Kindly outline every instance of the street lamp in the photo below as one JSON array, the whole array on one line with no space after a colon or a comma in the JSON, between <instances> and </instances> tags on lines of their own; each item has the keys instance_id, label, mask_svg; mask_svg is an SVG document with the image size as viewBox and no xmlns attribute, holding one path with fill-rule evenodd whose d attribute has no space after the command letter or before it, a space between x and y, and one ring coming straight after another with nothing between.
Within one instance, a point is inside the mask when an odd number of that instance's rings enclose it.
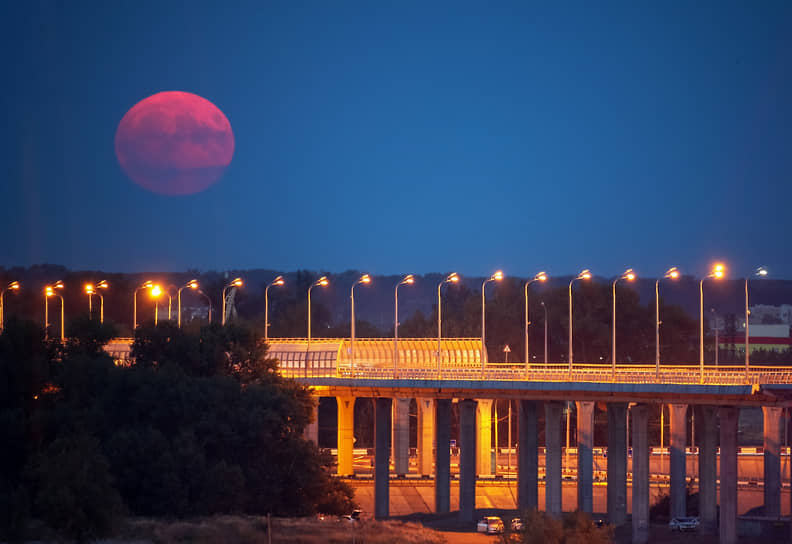
<instances>
[{"instance_id":1,"label":"street lamp","mask_svg":"<svg viewBox=\"0 0 792 544\"><path fill-rule=\"evenodd\" d=\"M660 370L660 343L659 328L661 323L659 315L659 279L657 277L655 287L656 309L656 318L655 322L656 326L656 379L659 380ZM672 267L664 274L663 278L668 279L677 279L679 276L679 272L676 267Z\"/></svg>"},{"instance_id":2,"label":"street lamp","mask_svg":"<svg viewBox=\"0 0 792 544\"><path fill-rule=\"evenodd\" d=\"M145 289L150 289L154 287L152 281L146 281L139 287L134 290L133 297L133 335L135 330L136 330L138 325L136 317L137 313L136 308L136 296L138 291Z\"/></svg>"},{"instance_id":3,"label":"street lamp","mask_svg":"<svg viewBox=\"0 0 792 544\"><path fill-rule=\"evenodd\" d=\"M329 282L327 276L322 276L308 287L308 322L307 324L308 328L307 333L308 339L305 366L305 374L307 377L308 360L311 342L311 290L317 286L327 286ZM337 364L337 372L341 370Z\"/></svg>"},{"instance_id":4,"label":"street lamp","mask_svg":"<svg viewBox=\"0 0 792 544\"><path fill-rule=\"evenodd\" d=\"M745 283L745 368L746 380L748 379L749 373L750 354L749 349L749 303L748 280L746 276ZM763 277L767 276L768 272L764 267L760 267L755 270L753 275L759 277Z\"/></svg>"},{"instance_id":5,"label":"street lamp","mask_svg":"<svg viewBox=\"0 0 792 544\"><path fill-rule=\"evenodd\" d=\"M240 287L244 284L241 278L236 278L223 288L222 293L222 319L221 323L224 327L226 320L226 289L233 287Z\"/></svg>"},{"instance_id":6,"label":"street lamp","mask_svg":"<svg viewBox=\"0 0 792 544\"><path fill-rule=\"evenodd\" d=\"M84 290L88 297L89 307L89 319L92 319L92 296L96 295L100 297L100 322L103 323L103 298L102 294L97 290L102 289L107 289L109 286L105 279L94 285L90 283L85 285Z\"/></svg>"},{"instance_id":7,"label":"street lamp","mask_svg":"<svg viewBox=\"0 0 792 544\"><path fill-rule=\"evenodd\" d=\"M437 292L438 302L437 306L438 322L437 360L438 368L438 377L441 377L441 333L442 329L441 312L441 286L446 283L457 283L460 279L457 273L453 272L447 276L447 278L438 284Z\"/></svg>"},{"instance_id":8,"label":"street lamp","mask_svg":"<svg viewBox=\"0 0 792 544\"><path fill-rule=\"evenodd\" d=\"M212 321L212 302L210 297L204 292L199 288L198 291L204 298L206 298L208 305L208 324L211 325Z\"/></svg>"},{"instance_id":9,"label":"street lamp","mask_svg":"<svg viewBox=\"0 0 792 544\"><path fill-rule=\"evenodd\" d=\"M568 359L568 370L571 377L573 365L573 338L572 331L573 315L572 310L573 306L572 299L572 286L574 281L579 280L587 280L591 278L590 270L585 269L576 276L572 278L569 284L569 320Z\"/></svg>"},{"instance_id":10,"label":"street lamp","mask_svg":"<svg viewBox=\"0 0 792 544\"><path fill-rule=\"evenodd\" d=\"M198 281L196 279L192 279L184 285L177 290L177 324L178 328L181 328L181 293L183 289L188 288L195 290L197 290L199 287Z\"/></svg>"},{"instance_id":11,"label":"street lamp","mask_svg":"<svg viewBox=\"0 0 792 544\"><path fill-rule=\"evenodd\" d=\"M616 368L616 285L619 280L634 281L636 276L633 269L627 269L622 275L614 279L612 283L612 363L612 379L615 380Z\"/></svg>"},{"instance_id":12,"label":"street lamp","mask_svg":"<svg viewBox=\"0 0 792 544\"><path fill-rule=\"evenodd\" d=\"M703 282L707 279L720 279L724 277L726 272L724 264L715 264L711 273L700 280L700 382L704 383L704 327Z\"/></svg>"},{"instance_id":13,"label":"street lamp","mask_svg":"<svg viewBox=\"0 0 792 544\"><path fill-rule=\"evenodd\" d=\"M48 321L48 298L57 295L61 301L61 342L65 341L64 312L64 300L61 294L55 292L55 289L62 290L64 287L63 283L59 280L52 285L45 286L45 337L47 337L47 332L49 324Z\"/></svg>"},{"instance_id":14,"label":"street lamp","mask_svg":"<svg viewBox=\"0 0 792 544\"><path fill-rule=\"evenodd\" d=\"M157 283L151 287L150 293L151 297L155 299L154 325L157 326L158 322L158 297L163 293L161 288Z\"/></svg>"},{"instance_id":15,"label":"street lamp","mask_svg":"<svg viewBox=\"0 0 792 544\"><path fill-rule=\"evenodd\" d=\"M481 360L481 367L482 379L484 378L485 366L485 350L486 352L485 343L485 287L488 282L500 281L503 279L503 275L502 271L498 270L488 279L482 283L481 296L481 306L482 310L481 321L481 352L480 356Z\"/></svg>"},{"instance_id":16,"label":"street lamp","mask_svg":"<svg viewBox=\"0 0 792 544\"><path fill-rule=\"evenodd\" d=\"M283 277L279 275L271 282L265 287L265 343L268 342L268 331L270 324L268 318L268 291L270 287L274 285L278 286L282 286L286 283Z\"/></svg>"},{"instance_id":17,"label":"street lamp","mask_svg":"<svg viewBox=\"0 0 792 544\"><path fill-rule=\"evenodd\" d=\"M547 276L545 272L540 272L535 275L533 279L527 281L524 286L525 317L525 328L524 332L525 338L525 370L527 375L529 368L529 362L530 358L529 351L529 327L530 323L529 318L529 312L528 289L529 285L537 281L543 282L547 280Z\"/></svg>"},{"instance_id":18,"label":"street lamp","mask_svg":"<svg viewBox=\"0 0 792 544\"><path fill-rule=\"evenodd\" d=\"M20 289L20 285L18 281L13 281L8 284L8 286L0 291L0 332L4 331L4 295L7 290L16 291Z\"/></svg>"},{"instance_id":19,"label":"street lamp","mask_svg":"<svg viewBox=\"0 0 792 544\"><path fill-rule=\"evenodd\" d=\"M355 314L354 291L355 286L359 284L368 284L372 280L368 274L363 274L357 281L352 284L351 291L351 326L350 347L350 351L352 371L352 375L354 378L355 368L355 355L354 351L355 333Z\"/></svg>"},{"instance_id":20,"label":"street lamp","mask_svg":"<svg viewBox=\"0 0 792 544\"><path fill-rule=\"evenodd\" d=\"M398 330L399 322L398 299L398 289L400 285L410 285L414 283L414 276L410 274L406 276L399 282L395 285L395 310L394 333L394 378L397 378L398 364Z\"/></svg>"}]
</instances>

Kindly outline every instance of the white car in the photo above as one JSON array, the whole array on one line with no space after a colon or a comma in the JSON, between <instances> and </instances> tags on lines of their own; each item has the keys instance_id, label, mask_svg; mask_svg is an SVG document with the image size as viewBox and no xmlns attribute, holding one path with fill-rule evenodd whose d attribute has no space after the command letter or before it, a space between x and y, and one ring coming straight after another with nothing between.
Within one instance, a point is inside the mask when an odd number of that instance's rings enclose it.
<instances>
[{"instance_id":1,"label":"white car","mask_svg":"<svg viewBox=\"0 0 792 544\"><path fill-rule=\"evenodd\" d=\"M668 523L671 530L686 531L696 531L699 527L700 523L699 518L695 517L680 517L674 518Z\"/></svg>"},{"instance_id":2,"label":"white car","mask_svg":"<svg viewBox=\"0 0 792 544\"><path fill-rule=\"evenodd\" d=\"M489 516L481 519L477 525L477 532L489 534L500 534L504 532L504 524L500 517L494 516Z\"/></svg>"},{"instance_id":3,"label":"white car","mask_svg":"<svg viewBox=\"0 0 792 544\"><path fill-rule=\"evenodd\" d=\"M522 518L513 518L511 521L510 525L512 533L513 532L519 532L523 530L523 523L521 519Z\"/></svg>"}]
</instances>

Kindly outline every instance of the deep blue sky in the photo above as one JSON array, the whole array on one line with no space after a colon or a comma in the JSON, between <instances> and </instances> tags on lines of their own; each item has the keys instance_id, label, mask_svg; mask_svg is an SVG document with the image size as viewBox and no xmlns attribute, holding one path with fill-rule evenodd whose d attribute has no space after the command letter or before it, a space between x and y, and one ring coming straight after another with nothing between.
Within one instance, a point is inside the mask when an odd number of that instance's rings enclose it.
<instances>
[{"instance_id":1,"label":"deep blue sky","mask_svg":"<svg viewBox=\"0 0 792 544\"><path fill-rule=\"evenodd\" d=\"M348 270L387 273L451 271L482 276L499 267L510 275L529 275L542 268L561 276L589 266L597 275L613 276L629 266L650 277L675 264L688 273L702 273L710 259L724 258L733 277L765 264L776 277L792 278L790 171L792 163L792 2L573 2L551 7L525 2L93 2L71 2L7 2L0 6L2 75L0 266L50 262L80 269L100 268L113 271L251 268ZM237 140L234 159L222 180L200 195L161 197L138 187L123 174L114 155L114 132L123 114L140 99L163 90L185 90L212 100L229 118Z\"/></svg>"}]
</instances>

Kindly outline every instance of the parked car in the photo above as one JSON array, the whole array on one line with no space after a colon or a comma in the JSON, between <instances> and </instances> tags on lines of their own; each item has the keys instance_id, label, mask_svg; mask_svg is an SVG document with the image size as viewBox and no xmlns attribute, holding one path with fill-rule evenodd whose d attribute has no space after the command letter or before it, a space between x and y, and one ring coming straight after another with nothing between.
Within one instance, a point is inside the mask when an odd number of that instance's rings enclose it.
<instances>
[{"instance_id":1,"label":"parked car","mask_svg":"<svg viewBox=\"0 0 792 544\"><path fill-rule=\"evenodd\" d=\"M522 531L523 527L523 523L521 519L522 518L513 518L510 523L511 531L516 532Z\"/></svg>"},{"instance_id":2,"label":"parked car","mask_svg":"<svg viewBox=\"0 0 792 544\"><path fill-rule=\"evenodd\" d=\"M686 531L695 531L699 528L700 522L699 518L695 517L680 517L674 518L668 523L671 530Z\"/></svg>"},{"instance_id":3,"label":"parked car","mask_svg":"<svg viewBox=\"0 0 792 544\"><path fill-rule=\"evenodd\" d=\"M480 520L477 525L477 531L488 534L500 534L504 532L504 525L502 519L496 516L487 516Z\"/></svg>"}]
</instances>

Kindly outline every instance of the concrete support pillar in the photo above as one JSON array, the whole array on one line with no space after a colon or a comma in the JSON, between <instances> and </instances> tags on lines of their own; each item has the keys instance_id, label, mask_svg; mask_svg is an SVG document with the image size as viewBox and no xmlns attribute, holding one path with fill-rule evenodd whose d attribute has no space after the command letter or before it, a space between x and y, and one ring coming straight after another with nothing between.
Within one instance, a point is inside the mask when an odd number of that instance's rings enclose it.
<instances>
[{"instance_id":1,"label":"concrete support pillar","mask_svg":"<svg viewBox=\"0 0 792 544\"><path fill-rule=\"evenodd\" d=\"M781 511L781 478L780 449L783 436L782 430L783 408L779 407L763 407L764 421L764 515L770 517L780 517Z\"/></svg>"},{"instance_id":2,"label":"concrete support pillar","mask_svg":"<svg viewBox=\"0 0 792 544\"><path fill-rule=\"evenodd\" d=\"M545 403L545 440L546 452L545 456L546 478L546 499L545 510L549 514L559 517L562 512L562 474L561 470L562 450L561 426L563 409L563 402L554 401Z\"/></svg>"},{"instance_id":3,"label":"concrete support pillar","mask_svg":"<svg viewBox=\"0 0 792 544\"><path fill-rule=\"evenodd\" d=\"M463 522L473 522L475 514L476 474L476 415L477 401L470 399L466 399L459 402L460 450L459 491L459 520Z\"/></svg>"},{"instance_id":4,"label":"concrete support pillar","mask_svg":"<svg viewBox=\"0 0 792 544\"><path fill-rule=\"evenodd\" d=\"M715 532L717 525L717 408L712 406L698 406L696 418L699 440L699 514L702 532Z\"/></svg>"},{"instance_id":5,"label":"concrete support pillar","mask_svg":"<svg viewBox=\"0 0 792 544\"><path fill-rule=\"evenodd\" d=\"M475 415L477 432L476 436L477 452L476 474L487 476L493 474L493 468L491 455L492 449L492 415L493 399L477 399L478 407Z\"/></svg>"},{"instance_id":6,"label":"concrete support pillar","mask_svg":"<svg viewBox=\"0 0 792 544\"><path fill-rule=\"evenodd\" d=\"M304 435L307 440L311 441L318 446L318 431L319 427L318 418L318 413L319 397L312 397L314 404L312 410L312 421L305 427L304 431Z\"/></svg>"},{"instance_id":7,"label":"concrete support pillar","mask_svg":"<svg viewBox=\"0 0 792 544\"><path fill-rule=\"evenodd\" d=\"M577 415L577 446L578 452L577 459L578 481L578 509L589 514L593 512L593 439L595 402L589 401L576 401Z\"/></svg>"},{"instance_id":8,"label":"concrete support pillar","mask_svg":"<svg viewBox=\"0 0 792 544\"><path fill-rule=\"evenodd\" d=\"M518 508L521 512L529 509L538 509L538 443L537 420L537 402L530 400L522 400L517 401L518 409Z\"/></svg>"},{"instance_id":9,"label":"concrete support pillar","mask_svg":"<svg viewBox=\"0 0 792 544\"><path fill-rule=\"evenodd\" d=\"M338 431L337 438L337 448L338 452L337 459L337 471L338 475L345 476L354 474L353 465L354 429L354 412L355 396L340 396L336 398L338 408L337 427Z\"/></svg>"},{"instance_id":10,"label":"concrete support pillar","mask_svg":"<svg viewBox=\"0 0 792 544\"><path fill-rule=\"evenodd\" d=\"M388 398L375 398L375 405L375 502L374 513L376 519L384 519L389 517L389 483L390 469L392 400Z\"/></svg>"},{"instance_id":11,"label":"concrete support pillar","mask_svg":"<svg viewBox=\"0 0 792 544\"><path fill-rule=\"evenodd\" d=\"M733 544L737 542L737 439L739 409L735 407L720 407L720 509L719 540L720 544Z\"/></svg>"},{"instance_id":12,"label":"concrete support pillar","mask_svg":"<svg viewBox=\"0 0 792 544\"><path fill-rule=\"evenodd\" d=\"M409 473L409 413L410 399L396 399L393 405L393 450L394 470L396 474L402 476Z\"/></svg>"},{"instance_id":13,"label":"concrete support pillar","mask_svg":"<svg viewBox=\"0 0 792 544\"><path fill-rule=\"evenodd\" d=\"M435 405L435 513L448 513L450 509L450 436L451 414L451 399L436 399Z\"/></svg>"},{"instance_id":14,"label":"concrete support pillar","mask_svg":"<svg viewBox=\"0 0 792 544\"><path fill-rule=\"evenodd\" d=\"M433 472L433 450L435 427L435 403L434 399L427 399L422 398L417 399L418 413L418 429L417 438L418 460L418 473L424 476L430 476Z\"/></svg>"},{"instance_id":15,"label":"concrete support pillar","mask_svg":"<svg viewBox=\"0 0 792 544\"><path fill-rule=\"evenodd\" d=\"M608 517L611 524L618 526L623 525L627 518L627 450L626 421L628 405L624 403L609 403L607 407L608 419L607 493L607 499Z\"/></svg>"},{"instance_id":16,"label":"concrete support pillar","mask_svg":"<svg viewBox=\"0 0 792 544\"><path fill-rule=\"evenodd\" d=\"M633 474L632 485L632 529L633 543L638 544L648 543L649 515L649 452L647 424L648 420L648 405L640 404L633 407L631 411L632 423L632 470Z\"/></svg>"},{"instance_id":17,"label":"concrete support pillar","mask_svg":"<svg viewBox=\"0 0 792 544\"><path fill-rule=\"evenodd\" d=\"M686 439L687 421L686 417L688 404L669 404L670 424L669 437L670 461L670 518L686 516Z\"/></svg>"}]
</instances>

